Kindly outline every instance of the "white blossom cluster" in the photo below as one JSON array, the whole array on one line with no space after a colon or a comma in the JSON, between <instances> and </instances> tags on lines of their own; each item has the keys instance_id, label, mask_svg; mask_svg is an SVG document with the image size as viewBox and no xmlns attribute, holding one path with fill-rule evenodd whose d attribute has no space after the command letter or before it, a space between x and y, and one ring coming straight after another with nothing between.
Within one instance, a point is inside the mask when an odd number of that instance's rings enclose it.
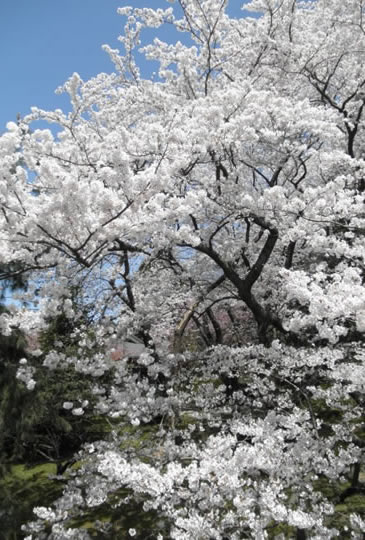
<instances>
[{"instance_id":1,"label":"white blossom cluster","mask_svg":"<svg viewBox=\"0 0 365 540\"><path fill-rule=\"evenodd\" d=\"M61 318L66 329L43 354L44 369L73 367L77 376L91 381L95 414L109 425L105 438L81 449L76 457L80 467L68 475L63 495L51 505L35 508L36 520L24 526L30 540L92 537L74 523L93 522L93 533L111 537L119 524L125 535L143 538L142 525L123 523L123 510L137 504L140 514L156 517L152 534L157 538L232 540L289 536L318 539L363 537L365 523L358 514L336 519L348 485L360 494L363 469L365 282L365 125L364 120L365 16L363 3L356 0L275 1L253 0L244 7L259 16L231 18L226 0L192 0L175 2L165 10L124 6L118 11L126 22L121 41L124 52L104 46L116 70L84 82L76 72L58 91L69 94L71 113L35 109L17 124L10 122L0 140L0 264L19 263L33 282L26 299L36 296L38 312L15 308L0 317L0 333L10 335L14 327L33 334L35 327L44 330ZM30 360L21 363L17 375L31 390L37 382ZM138 63L140 53L159 65L150 81L142 77ZM85 401L63 399L63 409L78 417L91 408ZM136 339L143 353L114 355L120 343ZM108 507L117 516L116 523L90 518L90 512ZM165 25L182 35L174 44L162 41ZM38 119L58 126L59 132L31 127ZM153 29L156 38L141 49L144 31Z\"/></svg>"},{"instance_id":2,"label":"white blossom cluster","mask_svg":"<svg viewBox=\"0 0 365 540\"><path fill-rule=\"evenodd\" d=\"M35 373L34 367L28 364L28 360L26 358L22 358L19 362L20 365L17 371L16 376L17 379L23 382L28 390L32 390L36 387L36 382L33 377Z\"/></svg>"},{"instance_id":3,"label":"white blossom cluster","mask_svg":"<svg viewBox=\"0 0 365 540\"><path fill-rule=\"evenodd\" d=\"M273 523L283 523L295 528L307 529L318 538L332 538L339 532L325 524L335 508L315 486L320 477L333 486L347 474L350 466L360 458L361 452L352 439L352 423L361 413L361 407L349 409L345 402L353 388L350 379L341 389L335 384L345 351L333 353L330 348L308 354L307 349L285 348L274 342L273 347L252 346L240 349L216 348L194 358L194 362L171 376L171 390L165 398L154 399L155 413L165 414L160 425L155 427L153 437L143 448L135 449L128 447L129 430L126 435L116 435L113 442L100 442L87 446L80 457L84 463L52 510L55 516L41 517L50 509L37 509L38 521L28 525L28 531L41 535L44 522L67 525L72 518L108 502L114 494L126 489L128 493L119 503L126 506L132 495L144 501L144 511L157 511L161 517L161 527L156 533L168 538L241 538L243 533L250 537L265 537L267 528ZM321 435L322 420L313 409L317 399L325 400L329 409L343 403L343 421L325 436ZM142 436L150 410L146 399L140 401L140 419L133 419L134 437ZM227 398L225 386L214 384L227 374L238 376L241 387ZM314 378L327 381L327 388L318 390L312 383ZM358 365L346 362L348 372L356 372ZM120 417L119 427L128 424L128 416ZM308 367L304 369L302 357L308 358ZM339 442L343 449L338 451Z\"/></svg>"}]
</instances>

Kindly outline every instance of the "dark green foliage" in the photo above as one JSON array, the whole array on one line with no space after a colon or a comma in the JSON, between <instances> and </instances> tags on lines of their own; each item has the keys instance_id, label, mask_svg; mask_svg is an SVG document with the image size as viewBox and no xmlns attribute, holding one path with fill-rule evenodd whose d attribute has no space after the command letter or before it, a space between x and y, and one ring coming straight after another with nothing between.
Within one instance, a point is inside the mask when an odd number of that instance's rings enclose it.
<instances>
[{"instance_id":1,"label":"dark green foliage","mask_svg":"<svg viewBox=\"0 0 365 540\"><path fill-rule=\"evenodd\" d=\"M33 391L27 390L24 384L16 379L16 372L19 366L19 359L27 355L25 348L25 340L18 332L9 337L0 336L1 379L0 388L0 425L2 436L0 440L0 456L2 464L21 463L33 464L46 460L58 462L69 458L85 442L99 438L105 430L105 425L95 421L92 409L95 401L92 392L92 379L76 373L72 366L50 369L43 366L44 355L54 348L70 354L76 346L77 340L72 334L76 327L62 312L49 322L48 328L38 338L44 354L36 360L32 359L32 365L36 367L36 385ZM82 416L76 416L62 406L65 401L74 403L74 407L79 408L84 400L89 402ZM78 325L86 323L84 319L78 321Z\"/></svg>"},{"instance_id":2,"label":"dark green foliage","mask_svg":"<svg viewBox=\"0 0 365 540\"><path fill-rule=\"evenodd\" d=\"M0 463L0 522L2 527L0 537L6 540L17 540L24 537L20 529L21 525L33 518L32 511L33 506L48 505L61 494L63 483L58 480L47 479L49 474L64 474L73 462L73 456L84 442L95 440L103 437L107 429L105 419L93 416L94 397L92 391L92 379L77 374L72 366L52 370L43 366L44 355L31 362L36 368L36 386L31 392L15 377L21 357L29 357L26 348L26 339L20 332L14 331L11 336L0 336ZM45 354L57 346L69 352L77 341L70 336L74 328L62 313L49 323L49 328L38 338ZM90 402L82 416L76 416L62 406L65 401L73 402L75 407L79 407L84 400ZM36 465L44 461L48 463Z\"/></svg>"},{"instance_id":3,"label":"dark green foliage","mask_svg":"<svg viewBox=\"0 0 365 540\"><path fill-rule=\"evenodd\" d=\"M68 401L74 402L76 408L82 400L86 399L92 404L91 390L88 382L76 374L73 368L50 370L43 368L37 371L37 383L34 391L29 391L17 384L16 392L13 396L11 413L5 421L5 433L2 451L8 461L12 463L21 462L36 463L45 459L57 461L67 458L77 451L81 444L89 440L97 438L101 433L94 432L93 425L94 418L91 412L80 416L74 416L70 411L63 409L63 402Z\"/></svg>"},{"instance_id":4,"label":"dark green foliage","mask_svg":"<svg viewBox=\"0 0 365 540\"><path fill-rule=\"evenodd\" d=\"M44 354L48 353L51 350L60 350L67 353L73 353L72 349L77 343L77 339L73 333L76 329L76 328L81 326L84 320L79 320L77 324L66 317L64 313L60 312L57 316L52 319L47 321L48 325L47 329L40 334L39 339L40 346Z\"/></svg>"},{"instance_id":5,"label":"dark green foliage","mask_svg":"<svg viewBox=\"0 0 365 540\"><path fill-rule=\"evenodd\" d=\"M23 387L16 378L16 373L19 361L25 354L25 339L20 332L13 332L11 336L6 336L0 335L0 431L1 435L0 440L0 459L1 465L0 474L6 470L7 457L9 453L9 441L10 431L14 428L14 424L18 416L23 397L25 393Z\"/></svg>"},{"instance_id":6,"label":"dark green foliage","mask_svg":"<svg viewBox=\"0 0 365 540\"><path fill-rule=\"evenodd\" d=\"M48 477L56 472L56 466L53 464L43 464L31 468L27 468L23 465L16 465L11 467L6 475L0 481L0 515L1 531L0 538L3 540L17 540L25 537L21 530L21 525L26 522L34 518L32 510L34 506L41 506L50 504L53 500L61 495L63 487L63 483Z\"/></svg>"}]
</instances>

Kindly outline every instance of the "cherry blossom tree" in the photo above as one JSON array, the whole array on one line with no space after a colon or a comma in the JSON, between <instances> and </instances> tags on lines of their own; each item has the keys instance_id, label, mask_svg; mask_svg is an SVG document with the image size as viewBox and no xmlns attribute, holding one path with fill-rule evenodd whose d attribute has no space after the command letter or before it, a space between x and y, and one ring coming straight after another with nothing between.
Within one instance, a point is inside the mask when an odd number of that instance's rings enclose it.
<instances>
[{"instance_id":1,"label":"cherry blossom tree","mask_svg":"<svg viewBox=\"0 0 365 540\"><path fill-rule=\"evenodd\" d=\"M364 523L356 511L339 520L337 505L362 489L365 299L364 276L364 230L365 163L364 158L365 52L364 4L362 0L254 0L245 6L253 17L229 18L226 0L180 0L166 9L120 7L125 23L121 52L104 46L115 66L115 74L102 74L84 83L76 73L60 88L71 96L72 112L34 110L18 124L11 123L0 140L1 194L1 266L16 264L31 277L27 297L40 305L36 317L21 309L1 316L1 329L6 335L14 326L33 332L59 311L74 321L82 317L71 302L72 290L82 291L82 304L93 312L93 328L77 325L78 350L71 357L60 348L48 352L43 363L48 368L73 365L79 373L94 376L98 413L113 419L114 435L80 450L78 472L70 475L63 497L51 508L35 508L38 519L26 527L30 538L89 538L81 523L106 506L122 511L133 500L141 504L139 512L159 515L151 537L184 539L295 538L362 538ZM223 345L217 310L243 310L257 334L240 327L245 338L237 346ZM148 350L136 361L112 362L106 352L114 341L132 336L138 336ZM200 352L185 349L183 337L190 325L202 325L205 316L215 336L214 346ZM160 65L153 79L144 79L138 66L138 52ZM111 522L94 520L94 528L109 538L120 517ZM161 41L163 25L172 26L182 37L172 44ZM153 435L144 445L128 445L130 433L145 433L147 427ZM58 132L28 128L38 119L57 125ZM159 37L141 48L142 31L153 28ZM99 377L110 370L113 382L105 387ZM133 527L124 534L147 536Z\"/></svg>"}]
</instances>

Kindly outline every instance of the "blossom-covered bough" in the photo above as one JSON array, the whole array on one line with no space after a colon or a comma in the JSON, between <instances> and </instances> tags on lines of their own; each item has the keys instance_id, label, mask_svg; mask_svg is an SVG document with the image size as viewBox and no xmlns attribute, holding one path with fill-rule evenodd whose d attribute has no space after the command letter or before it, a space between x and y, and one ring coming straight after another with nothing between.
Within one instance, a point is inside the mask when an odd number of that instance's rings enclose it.
<instances>
[{"instance_id":1,"label":"blossom-covered bough","mask_svg":"<svg viewBox=\"0 0 365 540\"><path fill-rule=\"evenodd\" d=\"M61 310L69 319L83 321L71 298L76 286L80 302L92 315L90 324L77 324L78 348L70 357L61 346L45 355L46 367L74 365L77 372L95 376L96 411L112 420L114 433L80 450L78 471L70 472L63 496L50 508L35 508L37 520L27 525L28 538L89 538L83 522L107 539L116 534L144 538L208 539L275 538L362 538L365 525L360 514L346 506L347 495L362 493L365 299L364 279L365 251L365 178L363 109L365 104L365 7L362 0L254 0L243 7L260 16L229 18L226 0L179 0L165 10L124 7L118 11L127 21L122 39L124 54L104 46L115 65L115 74L102 74L84 83L75 73L62 89L70 94L72 112L35 110L18 124L11 123L0 140L1 194L1 265L14 263L31 277L29 299L38 302L37 320L22 309L1 316L2 333L16 326L31 332ZM183 339L194 323L200 328L205 317L219 338L219 317L213 315L220 305L232 310L243 309L257 326L256 338L249 341L243 326L241 345L219 344L198 352ZM142 78L136 60L144 28L163 28L167 24L182 35L171 45L158 38L141 50L147 58L159 62L159 71L150 81ZM106 352L113 341L137 335L148 349L137 361L112 362ZM133 501L144 514L156 516L148 533L137 525L124 529L123 516ZM57 126L56 130L29 128L39 118ZM109 384L104 387L101 376L110 371Z\"/></svg>"}]
</instances>

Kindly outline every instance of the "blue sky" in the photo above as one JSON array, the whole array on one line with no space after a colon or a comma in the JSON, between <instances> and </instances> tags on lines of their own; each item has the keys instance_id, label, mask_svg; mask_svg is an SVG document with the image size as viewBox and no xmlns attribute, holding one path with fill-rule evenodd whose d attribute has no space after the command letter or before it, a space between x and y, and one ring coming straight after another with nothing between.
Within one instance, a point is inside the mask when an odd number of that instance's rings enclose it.
<instances>
[{"instance_id":1,"label":"blue sky","mask_svg":"<svg viewBox=\"0 0 365 540\"><path fill-rule=\"evenodd\" d=\"M0 133L4 131L7 122L16 120L17 112L24 116L34 106L49 110L57 108L68 110L67 95L55 95L55 89L66 81L73 72L78 72L82 79L86 80L101 72L113 72L113 66L108 56L100 47L106 43L115 48L121 48L117 38L122 32L124 18L116 14L117 7L128 5L139 7L170 7L166 0L1 0L0 15L0 62L1 84L0 115ZM229 12L234 16L242 16L241 6L244 0L230 0ZM161 39L169 40L170 36L163 35L169 30L163 29L160 34ZM146 73L150 72L145 65Z\"/></svg>"}]
</instances>

